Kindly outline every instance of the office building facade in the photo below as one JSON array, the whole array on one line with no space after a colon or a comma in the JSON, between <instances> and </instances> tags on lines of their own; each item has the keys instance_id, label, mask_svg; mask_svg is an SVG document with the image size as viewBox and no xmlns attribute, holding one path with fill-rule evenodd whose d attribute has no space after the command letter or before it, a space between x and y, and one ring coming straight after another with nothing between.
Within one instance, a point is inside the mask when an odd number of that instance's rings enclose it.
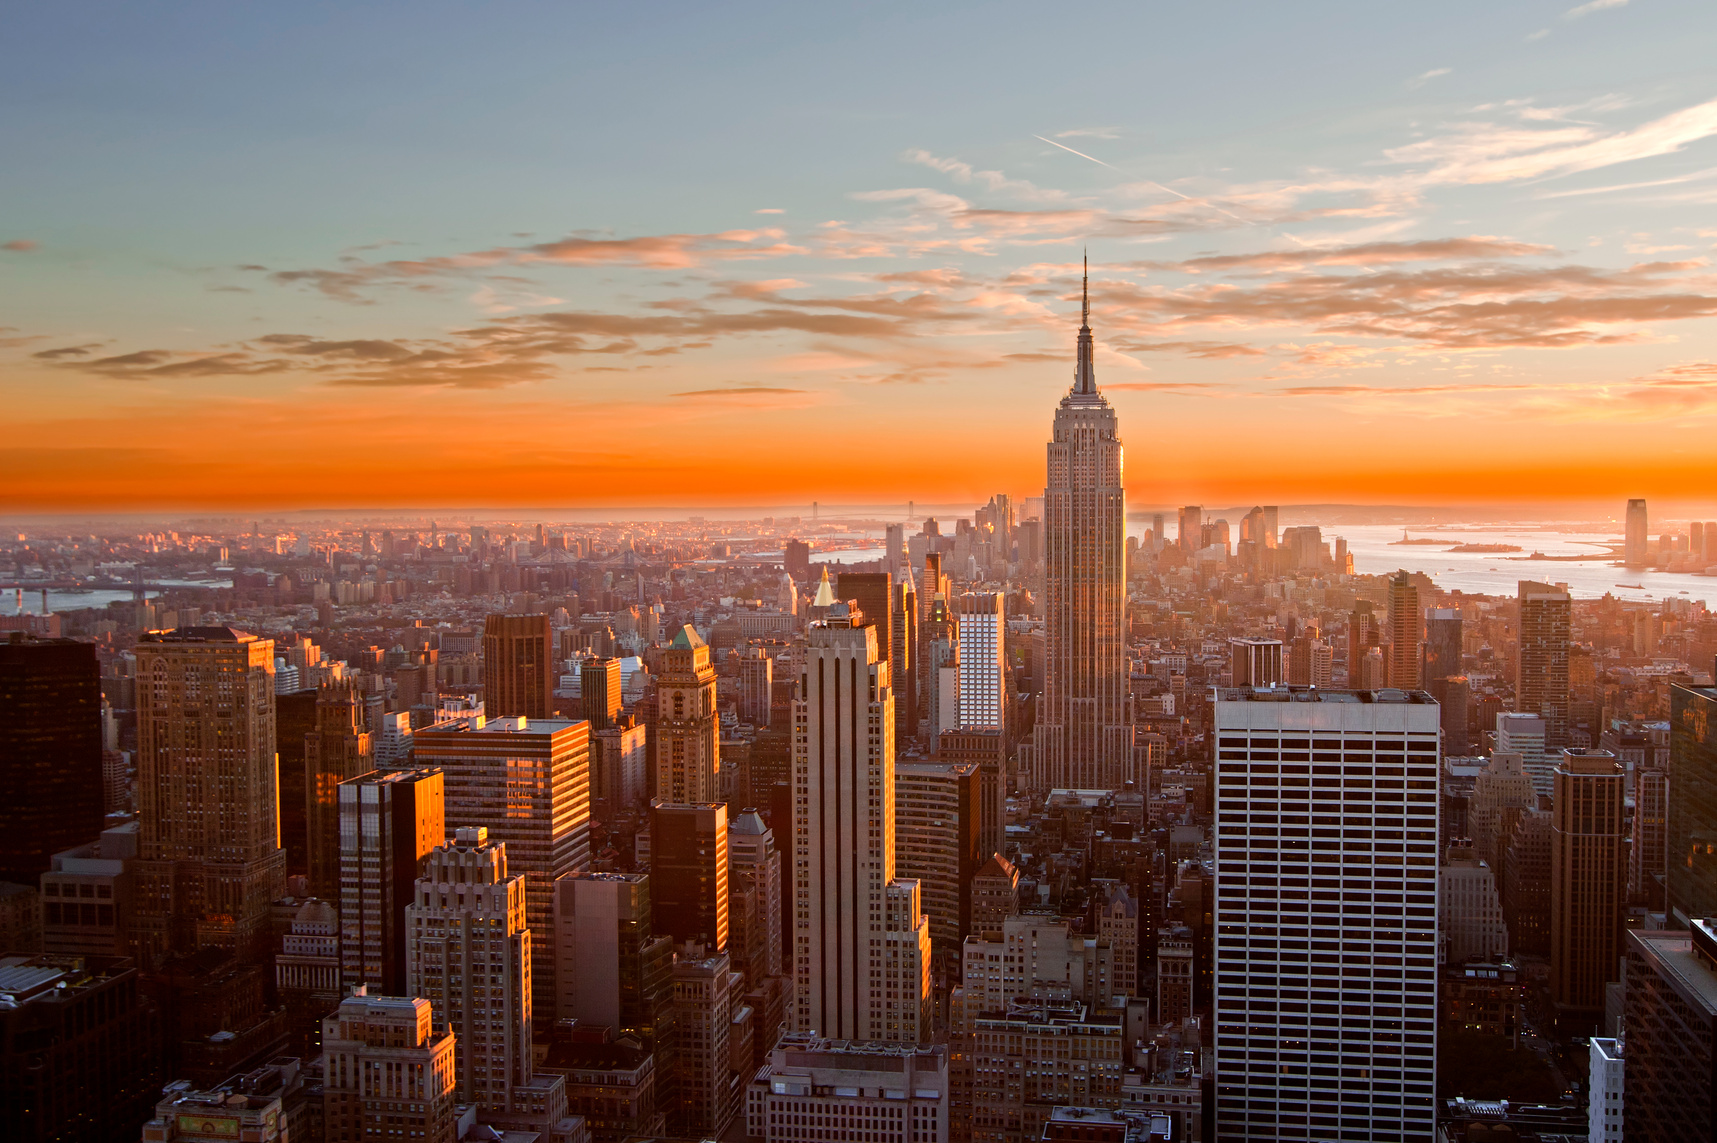
<instances>
[{"instance_id":1,"label":"office building facade","mask_svg":"<svg viewBox=\"0 0 1717 1143\"><path fill-rule=\"evenodd\" d=\"M729 935L729 903L728 816L726 803L674 804L658 800L651 808L650 869L655 923L659 934L670 936L676 945L695 940L713 953L726 951Z\"/></svg>"},{"instance_id":2,"label":"office building facade","mask_svg":"<svg viewBox=\"0 0 1717 1143\"><path fill-rule=\"evenodd\" d=\"M1611 752L1564 750L1555 774L1551 844L1551 996L1561 1020L1594 1025L1604 1009L1605 985L1617 977L1625 875L1624 770Z\"/></svg>"},{"instance_id":3,"label":"office building facade","mask_svg":"<svg viewBox=\"0 0 1717 1143\"><path fill-rule=\"evenodd\" d=\"M1717 917L1717 688L1672 685L1665 880L1667 909L1675 925L1688 927L1696 918Z\"/></svg>"},{"instance_id":4,"label":"office building facade","mask_svg":"<svg viewBox=\"0 0 1717 1143\"><path fill-rule=\"evenodd\" d=\"M1319 1140L1349 1136L1431 1143L1435 1131L1434 1070L1436 1054L1439 728L1437 707L1424 692L1232 691L1215 692L1217 826L1214 970L1218 1137L1238 1141ZM1366 965L1358 978L1343 976L1343 962Z\"/></svg>"},{"instance_id":5,"label":"office building facade","mask_svg":"<svg viewBox=\"0 0 1717 1143\"><path fill-rule=\"evenodd\" d=\"M412 769L388 773L374 772L341 783L337 790L340 819L340 874L337 900L339 907L341 981L347 989L361 984L382 995L401 995L407 990L407 946L402 914L412 899L423 860L446 839L444 775L437 769Z\"/></svg>"},{"instance_id":6,"label":"office building facade","mask_svg":"<svg viewBox=\"0 0 1717 1143\"><path fill-rule=\"evenodd\" d=\"M103 827L102 712L101 677L94 644L65 639L39 639L17 631L0 635L0 732L0 880L32 886L50 866L52 855L90 842Z\"/></svg>"},{"instance_id":7,"label":"office building facade","mask_svg":"<svg viewBox=\"0 0 1717 1143\"><path fill-rule=\"evenodd\" d=\"M554 640L549 615L496 615L486 617L482 638L483 692L484 711L491 717L521 716L536 719L549 718L554 714L553 689L558 673L555 669Z\"/></svg>"},{"instance_id":8,"label":"office building facade","mask_svg":"<svg viewBox=\"0 0 1717 1143\"><path fill-rule=\"evenodd\" d=\"M655 798L676 804L707 803L721 798L720 727L716 704L716 675L707 645L688 624L677 633L663 655L657 690L657 718L655 732Z\"/></svg>"},{"instance_id":9,"label":"office building facade","mask_svg":"<svg viewBox=\"0 0 1717 1143\"><path fill-rule=\"evenodd\" d=\"M1520 614L1516 693L1516 710L1541 716L1545 722L1545 744L1552 752L1569 744L1569 654L1571 638L1572 600L1564 585L1549 585L1522 580L1517 591Z\"/></svg>"},{"instance_id":10,"label":"office building facade","mask_svg":"<svg viewBox=\"0 0 1717 1143\"><path fill-rule=\"evenodd\" d=\"M133 946L142 964L165 952L186 953L214 945L259 963L270 954L269 909L285 890L285 855L278 845L272 641L227 628L195 627L143 634L137 643L139 855L134 867L136 900L132 921Z\"/></svg>"}]
</instances>

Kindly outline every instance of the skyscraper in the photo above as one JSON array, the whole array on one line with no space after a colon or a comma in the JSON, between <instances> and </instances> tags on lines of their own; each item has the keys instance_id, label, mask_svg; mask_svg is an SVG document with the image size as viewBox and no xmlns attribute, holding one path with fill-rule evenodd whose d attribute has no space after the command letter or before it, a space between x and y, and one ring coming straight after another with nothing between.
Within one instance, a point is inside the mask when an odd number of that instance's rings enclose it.
<instances>
[{"instance_id":1,"label":"skyscraper","mask_svg":"<svg viewBox=\"0 0 1717 1143\"><path fill-rule=\"evenodd\" d=\"M580 670L582 713L595 733L610 726L622 705L621 665L618 659L610 657L597 657L585 661Z\"/></svg>"},{"instance_id":2,"label":"skyscraper","mask_svg":"<svg viewBox=\"0 0 1717 1143\"><path fill-rule=\"evenodd\" d=\"M315 729L304 737L305 811L310 895L325 900L338 899L341 879L341 829L338 785L371 771L374 763L373 740L366 727L362 694L348 682L323 687L317 694Z\"/></svg>"},{"instance_id":3,"label":"skyscraper","mask_svg":"<svg viewBox=\"0 0 1717 1143\"><path fill-rule=\"evenodd\" d=\"M1423 630L1417 585L1407 571L1400 571L1390 578L1388 589L1389 619L1392 640L1388 676L1390 687L1414 691L1422 686L1420 670L1423 640Z\"/></svg>"},{"instance_id":4,"label":"skyscraper","mask_svg":"<svg viewBox=\"0 0 1717 1143\"><path fill-rule=\"evenodd\" d=\"M1569 679L1572 603L1564 584L1554 586L1520 580L1518 592L1520 615L1516 710L1544 717L1546 746L1552 750L1568 745Z\"/></svg>"},{"instance_id":5,"label":"skyscraper","mask_svg":"<svg viewBox=\"0 0 1717 1143\"><path fill-rule=\"evenodd\" d=\"M1182 551L1188 553L1196 552L1202 545L1202 508L1198 506L1182 506L1178 514L1177 544Z\"/></svg>"},{"instance_id":6,"label":"skyscraper","mask_svg":"<svg viewBox=\"0 0 1717 1143\"><path fill-rule=\"evenodd\" d=\"M731 902L747 894L755 895L755 911L741 917L730 907L730 934L729 949L735 968L743 972L752 988L766 977L782 975L783 868L781 851L776 847L773 831L756 810L747 810L731 818L728 829L729 889Z\"/></svg>"},{"instance_id":7,"label":"skyscraper","mask_svg":"<svg viewBox=\"0 0 1717 1143\"><path fill-rule=\"evenodd\" d=\"M977 763L899 762L895 765L896 874L919 881L922 907L929 920L933 944L957 957L961 942L969 930L971 881L991 851L980 849L982 776Z\"/></svg>"},{"instance_id":8,"label":"skyscraper","mask_svg":"<svg viewBox=\"0 0 1717 1143\"><path fill-rule=\"evenodd\" d=\"M1287 682L1281 640L1254 638L1231 638L1229 641L1232 685L1238 687L1270 687Z\"/></svg>"},{"instance_id":9,"label":"skyscraper","mask_svg":"<svg viewBox=\"0 0 1717 1143\"><path fill-rule=\"evenodd\" d=\"M636 1036L647 1046L653 1043L658 1021L666 1018L671 999L672 939L654 934L650 876L644 874L574 872L555 881L556 950L560 960L558 975L567 983L557 997L559 1019L576 1019L587 1025L604 1026Z\"/></svg>"},{"instance_id":10,"label":"skyscraper","mask_svg":"<svg viewBox=\"0 0 1717 1143\"><path fill-rule=\"evenodd\" d=\"M1631 1142L1669 1143L1717 1137L1717 1086L1710 1062L1717 1058L1717 931L1710 920L1697 919L1687 931L1646 932L1628 931L1626 945L1627 966L1623 1026L1626 1038L1622 1104L1623 1136Z\"/></svg>"},{"instance_id":11,"label":"skyscraper","mask_svg":"<svg viewBox=\"0 0 1717 1143\"><path fill-rule=\"evenodd\" d=\"M676 804L712 802L720 798L719 717L716 708L716 677L708 646L688 624L677 633L662 656L662 669L657 686L656 763L655 797Z\"/></svg>"},{"instance_id":12,"label":"skyscraper","mask_svg":"<svg viewBox=\"0 0 1717 1143\"><path fill-rule=\"evenodd\" d=\"M1426 613L1426 638L1423 649L1422 665L1422 677L1425 682L1464 674L1462 648L1463 629L1461 611L1455 608L1431 608Z\"/></svg>"},{"instance_id":13,"label":"skyscraper","mask_svg":"<svg viewBox=\"0 0 1717 1143\"><path fill-rule=\"evenodd\" d=\"M374 772L341 783L337 791L339 822L339 885L341 980L346 988L362 984L388 996L404 993L407 979L406 939L402 912L411 901L422 860L446 838L443 772L433 769L412 769L388 773Z\"/></svg>"},{"instance_id":14,"label":"skyscraper","mask_svg":"<svg viewBox=\"0 0 1717 1143\"><path fill-rule=\"evenodd\" d=\"M0 638L0 780L0 880L31 885L51 866L52 855L92 841L103 826L102 778L101 678L94 644L65 639L39 639L15 631Z\"/></svg>"},{"instance_id":15,"label":"skyscraper","mask_svg":"<svg viewBox=\"0 0 1717 1143\"><path fill-rule=\"evenodd\" d=\"M677 945L693 940L704 945L711 954L726 951L729 936L728 849L728 816L725 802L678 804L656 801L651 810L650 861L654 919L658 933L670 935Z\"/></svg>"},{"instance_id":16,"label":"skyscraper","mask_svg":"<svg viewBox=\"0 0 1717 1143\"><path fill-rule=\"evenodd\" d=\"M1642 499L1630 499L1627 503L1625 523L1624 548L1624 564L1630 568L1640 568L1648 565L1648 530L1649 526L1646 501Z\"/></svg>"},{"instance_id":17,"label":"skyscraper","mask_svg":"<svg viewBox=\"0 0 1717 1143\"><path fill-rule=\"evenodd\" d=\"M272 641L224 627L195 627L144 633L137 644L138 762L140 836L132 940L143 965L162 953L188 953L209 945L230 949L244 959L262 960L270 950L270 907L285 891L285 855L278 845Z\"/></svg>"},{"instance_id":18,"label":"skyscraper","mask_svg":"<svg viewBox=\"0 0 1717 1143\"><path fill-rule=\"evenodd\" d=\"M1123 451L1114 410L1097 389L1087 290L1083 306L1074 383L1058 407L1048 448L1045 499L1046 572L1044 594L1046 677L1031 749L1034 784L1041 788L1069 787L1119 789L1131 774L1131 730L1126 713L1128 670L1125 648L1125 494L1123 486Z\"/></svg>"},{"instance_id":19,"label":"skyscraper","mask_svg":"<svg viewBox=\"0 0 1717 1143\"><path fill-rule=\"evenodd\" d=\"M803 674L795 704L793 860L795 994L792 1027L837 1038L917 1042L929 1028L930 924L921 912L919 884L895 876L895 798L893 697L875 626L854 627L845 603L831 604L826 621L810 626Z\"/></svg>"},{"instance_id":20,"label":"skyscraper","mask_svg":"<svg viewBox=\"0 0 1717 1143\"><path fill-rule=\"evenodd\" d=\"M1002 593L966 593L957 600L958 644L959 648L958 723L961 730L1000 730L1004 725L1006 663L1005 658L1005 609Z\"/></svg>"},{"instance_id":21,"label":"skyscraper","mask_svg":"<svg viewBox=\"0 0 1717 1143\"><path fill-rule=\"evenodd\" d=\"M1665 875L1667 909L1673 925L1688 926L1696 919L1717 917L1717 688L1671 685L1670 762Z\"/></svg>"},{"instance_id":22,"label":"skyscraper","mask_svg":"<svg viewBox=\"0 0 1717 1143\"><path fill-rule=\"evenodd\" d=\"M1409 692L1382 701L1371 693L1217 690L1215 978L1218 1137L1234 1141L1321 1140L1344 1137L1432 1142L1435 1128L1438 789L1438 711L1427 695ZM1365 965L1358 976L1344 976L1343 963Z\"/></svg>"},{"instance_id":23,"label":"skyscraper","mask_svg":"<svg viewBox=\"0 0 1717 1143\"><path fill-rule=\"evenodd\" d=\"M406 1138L405 1131L425 1143L456 1143L459 1131L455 1118L457 1088L455 1036L448 1030L434 1031L430 1001L422 998L370 995L362 991L344 1000L323 1025L326 1072L324 1095L325 1137L329 1143L370 1143L375 1140Z\"/></svg>"},{"instance_id":24,"label":"skyscraper","mask_svg":"<svg viewBox=\"0 0 1717 1143\"><path fill-rule=\"evenodd\" d=\"M554 668L554 640L548 615L495 615L486 617L482 639L484 706L488 717L523 716L535 719L550 717L554 713L552 690L557 673Z\"/></svg>"},{"instance_id":25,"label":"skyscraper","mask_svg":"<svg viewBox=\"0 0 1717 1143\"><path fill-rule=\"evenodd\" d=\"M1558 1009L1558 1021L1569 1020L1571 1029L1588 1035L1604 1009L1606 983L1616 978L1625 880L1624 851L1626 837L1623 824L1624 770L1611 752L1564 750L1554 773L1554 797L1551 842L1551 996Z\"/></svg>"},{"instance_id":26,"label":"skyscraper","mask_svg":"<svg viewBox=\"0 0 1717 1143\"><path fill-rule=\"evenodd\" d=\"M441 768L445 776L447 829L485 824L491 838L507 846L509 868L525 876L527 924L535 935L534 1010L539 1020L549 1021L555 1009L555 963L553 945L553 881L563 874L590 866L589 740L587 722L516 717L490 720L480 726L467 719L423 729L414 736L417 763Z\"/></svg>"},{"instance_id":27,"label":"skyscraper","mask_svg":"<svg viewBox=\"0 0 1717 1143\"><path fill-rule=\"evenodd\" d=\"M404 914L408 936L409 994L431 1002L435 1028L453 1033L458 1045L456 1056L461 1101L504 1111L513 1111L514 1090L527 1086L532 1076L531 1033L532 934L526 927L524 878L508 872L505 845L490 841L484 827L460 827L452 840L433 849Z\"/></svg>"}]
</instances>

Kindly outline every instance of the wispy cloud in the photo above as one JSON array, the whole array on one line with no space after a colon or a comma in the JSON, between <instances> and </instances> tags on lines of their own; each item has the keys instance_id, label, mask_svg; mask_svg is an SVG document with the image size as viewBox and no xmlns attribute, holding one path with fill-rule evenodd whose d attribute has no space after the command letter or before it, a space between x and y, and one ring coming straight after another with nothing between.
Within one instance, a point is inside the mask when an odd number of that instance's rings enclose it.
<instances>
[{"instance_id":1,"label":"wispy cloud","mask_svg":"<svg viewBox=\"0 0 1717 1143\"><path fill-rule=\"evenodd\" d=\"M1629 0L1589 0L1589 2L1581 4L1564 12L1563 19L1576 20L1595 12L1628 6Z\"/></svg>"},{"instance_id":2,"label":"wispy cloud","mask_svg":"<svg viewBox=\"0 0 1717 1143\"><path fill-rule=\"evenodd\" d=\"M1448 67L1441 67L1428 70L1406 81L1406 86L1410 89L1416 89L1423 86L1431 80L1451 73L1453 69Z\"/></svg>"},{"instance_id":3,"label":"wispy cloud","mask_svg":"<svg viewBox=\"0 0 1717 1143\"><path fill-rule=\"evenodd\" d=\"M1119 128L1097 127L1091 128L1079 128L1056 132L1056 138L1074 138L1085 137L1112 140L1120 137Z\"/></svg>"},{"instance_id":4,"label":"wispy cloud","mask_svg":"<svg viewBox=\"0 0 1717 1143\"><path fill-rule=\"evenodd\" d=\"M36 241L28 239L16 239L0 244L0 250L19 252L28 252L38 249L40 244Z\"/></svg>"}]
</instances>

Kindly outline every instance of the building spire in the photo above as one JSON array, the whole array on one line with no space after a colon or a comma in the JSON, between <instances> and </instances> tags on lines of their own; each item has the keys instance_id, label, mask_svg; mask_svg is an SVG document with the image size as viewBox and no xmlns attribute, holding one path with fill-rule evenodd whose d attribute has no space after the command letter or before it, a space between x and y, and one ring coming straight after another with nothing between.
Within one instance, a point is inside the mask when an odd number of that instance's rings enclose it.
<instances>
[{"instance_id":1,"label":"building spire","mask_svg":"<svg viewBox=\"0 0 1717 1143\"><path fill-rule=\"evenodd\" d=\"M1078 336L1078 354L1075 381L1072 392L1094 394L1097 390L1094 375L1094 350L1093 339L1089 324L1088 253L1085 257L1082 285L1082 322Z\"/></svg>"}]
</instances>

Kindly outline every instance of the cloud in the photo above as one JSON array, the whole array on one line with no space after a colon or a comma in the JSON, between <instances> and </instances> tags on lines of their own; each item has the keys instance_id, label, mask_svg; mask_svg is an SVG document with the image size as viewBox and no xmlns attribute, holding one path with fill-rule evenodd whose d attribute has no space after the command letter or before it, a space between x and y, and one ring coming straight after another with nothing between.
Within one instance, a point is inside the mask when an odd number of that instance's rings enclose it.
<instances>
[{"instance_id":1,"label":"cloud","mask_svg":"<svg viewBox=\"0 0 1717 1143\"><path fill-rule=\"evenodd\" d=\"M753 212L762 215L778 215L786 213L783 208L759 208Z\"/></svg>"},{"instance_id":2,"label":"cloud","mask_svg":"<svg viewBox=\"0 0 1717 1143\"><path fill-rule=\"evenodd\" d=\"M1257 396L1416 396L1430 394L1461 393L1492 393L1539 390L1539 386L1523 385L1461 384L1407 386L1393 386L1350 384L1306 385L1285 387L1258 393Z\"/></svg>"},{"instance_id":3,"label":"cloud","mask_svg":"<svg viewBox=\"0 0 1717 1143\"><path fill-rule=\"evenodd\" d=\"M1551 29L1546 27L1529 34L1525 38L1525 42L1535 42L1544 39L1551 35Z\"/></svg>"},{"instance_id":4,"label":"cloud","mask_svg":"<svg viewBox=\"0 0 1717 1143\"><path fill-rule=\"evenodd\" d=\"M1227 388L1227 386L1212 382L1109 382L1100 384L1102 391L1188 393L1192 393Z\"/></svg>"},{"instance_id":5,"label":"cloud","mask_svg":"<svg viewBox=\"0 0 1717 1143\"><path fill-rule=\"evenodd\" d=\"M1570 124L1540 129L1482 123L1466 125L1453 134L1439 136L1384 151L1393 164L1426 166L1420 180L1427 184L1488 183L1565 175L1677 152L1697 141L1717 133L1717 99L1671 113L1633 129L1604 134L1592 126Z\"/></svg>"},{"instance_id":6,"label":"cloud","mask_svg":"<svg viewBox=\"0 0 1717 1143\"><path fill-rule=\"evenodd\" d=\"M1120 132L1118 128L1102 127L1100 128L1080 128L1067 130L1056 133L1056 138L1072 138L1085 137L1111 140L1120 138Z\"/></svg>"},{"instance_id":7,"label":"cloud","mask_svg":"<svg viewBox=\"0 0 1717 1143\"><path fill-rule=\"evenodd\" d=\"M100 347L102 343L90 343L84 345L70 346L40 351L32 354L33 358L49 361L57 361L72 358L87 356Z\"/></svg>"},{"instance_id":8,"label":"cloud","mask_svg":"<svg viewBox=\"0 0 1717 1143\"><path fill-rule=\"evenodd\" d=\"M677 392L672 396L695 398L758 395L773 395L804 394L806 390L793 388L753 386L697 390Z\"/></svg>"},{"instance_id":9,"label":"cloud","mask_svg":"<svg viewBox=\"0 0 1717 1143\"><path fill-rule=\"evenodd\" d=\"M0 244L0 250L19 252L29 252L39 248L39 242L28 239L16 239Z\"/></svg>"},{"instance_id":10,"label":"cloud","mask_svg":"<svg viewBox=\"0 0 1717 1143\"><path fill-rule=\"evenodd\" d=\"M1178 353L1186 356L1209 359L1218 359L1263 356L1265 351L1256 347L1239 343L1189 340L1144 342L1119 337L1112 342L1114 348L1124 353Z\"/></svg>"},{"instance_id":11,"label":"cloud","mask_svg":"<svg viewBox=\"0 0 1717 1143\"><path fill-rule=\"evenodd\" d=\"M1627 6L1630 0L1590 0L1564 12L1563 19L1576 20L1594 12Z\"/></svg>"},{"instance_id":12,"label":"cloud","mask_svg":"<svg viewBox=\"0 0 1717 1143\"><path fill-rule=\"evenodd\" d=\"M1410 89L1414 89L1424 86L1428 81L1451 73L1453 68L1443 67L1428 70L1414 77L1406 82L1406 86Z\"/></svg>"},{"instance_id":13,"label":"cloud","mask_svg":"<svg viewBox=\"0 0 1717 1143\"><path fill-rule=\"evenodd\" d=\"M1449 261L1465 259L1496 259L1555 254L1553 247L1485 236L1473 236L1412 242L1385 242L1294 250L1269 251L1250 254L1205 256L1174 263L1150 263L1152 267L1191 273L1251 270L1265 273L1324 266L1376 267L1418 261Z\"/></svg>"}]
</instances>

